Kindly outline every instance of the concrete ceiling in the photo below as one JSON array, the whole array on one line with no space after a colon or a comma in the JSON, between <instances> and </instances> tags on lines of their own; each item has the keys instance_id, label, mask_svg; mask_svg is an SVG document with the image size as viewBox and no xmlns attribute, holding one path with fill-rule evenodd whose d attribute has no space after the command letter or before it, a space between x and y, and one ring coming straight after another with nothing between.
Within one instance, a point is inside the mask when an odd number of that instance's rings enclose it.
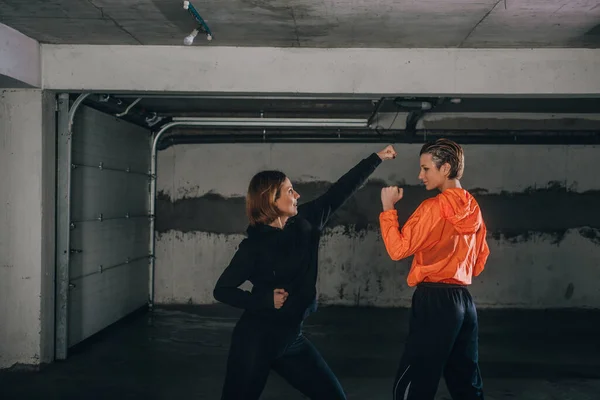
<instances>
[{"instance_id":1,"label":"concrete ceiling","mask_svg":"<svg viewBox=\"0 0 600 400\"><path fill-rule=\"evenodd\" d=\"M317 47L466 47L470 48L577 47L600 48L600 0L321 0L191 0L213 31L214 39L211 43L199 35L194 45L235 46ZM182 7L181 0L0 0L0 21L43 43L66 44L108 44L181 45L185 36L196 27L194 20Z\"/></svg>"}]
</instances>

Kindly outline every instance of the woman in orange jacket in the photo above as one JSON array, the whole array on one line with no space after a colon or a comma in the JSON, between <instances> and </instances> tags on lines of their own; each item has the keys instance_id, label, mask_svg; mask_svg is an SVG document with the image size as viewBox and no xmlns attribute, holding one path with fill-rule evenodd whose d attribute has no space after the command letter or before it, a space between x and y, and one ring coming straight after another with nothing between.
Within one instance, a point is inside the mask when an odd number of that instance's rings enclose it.
<instances>
[{"instance_id":1,"label":"woman in orange jacket","mask_svg":"<svg viewBox=\"0 0 600 400\"><path fill-rule=\"evenodd\" d=\"M489 249L486 240L486 229L478 203L460 184L464 168L464 157L462 148L452 140L440 139L433 143L424 144L420 153L420 179L428 190L438 189L441 193L423 202L400 229L395 205L403 196L403 190L395 186L382 189L381 197L383 209L380 218L382 237L389 255L394 261L415 255L407 280L409 286L417 286L412 299L409 333L393 388L393 399L423 400L434 399L442 375L453 399L483 399L482 382L478 364L478 326L476 308L467 288L473 277L481 274L489 254Z\"/></svg>"}]
</instances>

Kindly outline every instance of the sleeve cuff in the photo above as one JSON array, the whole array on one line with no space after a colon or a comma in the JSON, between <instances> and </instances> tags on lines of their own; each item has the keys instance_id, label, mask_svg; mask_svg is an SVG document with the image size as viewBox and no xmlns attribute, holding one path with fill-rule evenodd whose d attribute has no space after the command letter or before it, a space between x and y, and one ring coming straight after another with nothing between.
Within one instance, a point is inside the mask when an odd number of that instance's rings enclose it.
<instances>
[{"instance_id":1,"label":"sleeve cuff","mask_svg":"<svg viewBox=\"0 0 600 400\"><path fill-rule=\"evenodd\" d=\"M390 210L382 211L379 216L380 223L390 223L393 225L399 226L397 210L394 209Z\"/></svg>"},{"instance_id":2,"label":"sleeve cuff","mask_svg":"<svg viewBox=\"0 0 600 400\"><path fill-rule=\"evenodd\" d=\"M380 214L380 218L396 218L398 217L396 208L391 210L386 210L381 212Z\"/></svg>"},{"instance_id":3,"label":"sleeve cuff","mask_svg":"<svg viewBox=\"0 0 600 400\"><path fill-rule=\"evenodd\" d=\"M274 296L272 291L268 291L260 295L260 308L267 309L274 309Z\"/></svg>"},{"instance_id":4,"label":"sleeve cuff","mask_svg":"<svg viewBox=\"0 0 600 400\"><path fill-rule=\"evenodd\" d=\"M378 153L372 153L368 158L373 164L375 166L379 166L382 162L383 160L376 154Z\"/></svg>"}]
</instances>

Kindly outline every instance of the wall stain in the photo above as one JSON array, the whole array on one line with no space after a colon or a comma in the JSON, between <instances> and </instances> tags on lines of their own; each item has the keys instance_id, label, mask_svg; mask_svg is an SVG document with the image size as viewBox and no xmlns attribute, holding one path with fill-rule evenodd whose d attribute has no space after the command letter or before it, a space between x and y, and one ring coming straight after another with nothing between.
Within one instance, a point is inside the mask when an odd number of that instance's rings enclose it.
<instances>
[{"instance_id":1,"label":"wall stain","mask_svg":"<svg viewBox=\"0 0 600 400\"><path fill-rule=\"evenodd\" d=\"M470 190L480 204L489 233L492 238L517 243L527 242L541 236L550 238L553 244L560 245L568 229L580 228L578 233L600 246L600 213L596 213L596 205L600 203L600 190L576 192L557 181L551 181L542 187L529 187L520 192L505 192L490 194L486 189L476 188ZM246 200L241 196L227 198L211 192L199 197L184 197L173 202L167 194L160 192L157 197L157 213L156 228L159 234L173 230L183 232L204 232L222 234L243 234L247 227L244 205ZM379 214L381 210L380 193L382 187L394 184L380 180L370 180L351 197L330 220L327 228L343 227L345 236L360 238L368 233L379 229ZM423 200L435 196L438 192L429 192L419 185L405 185L398 181L404 188L404 198L397 206L400 224L404 223ZM310 201L323 193L332 185L328 181L294 182L294 187L301 195L300 204Z\"/></svg>"},{"instance_id":2,"label":"wall stain","mask_svg":"<svg viewBox=\"0 0 600 400\"><path fill-rule=\"evenodd\" d=\"M347 284L341 284L339 288L338 289L338 293L339 299L343 299L345 294L344 292L346 285Z\"/></svg>"},{"instance_id":3,"label":"wall stain","mask_svg":"<svg viewBox=\"0 0 600 400\"><path fill-rule=\"evenodd\" d=\"M596 245L600 245L600 229L595 229L587 227L586 227L579 230L580 235L595 243Z\"/></svg>"},{"instance_id":4,"label":"wall stain","mask_svg":"<svg viewBox=\"0 0 600 400\"><path fill-rule=\"evenodd\" d=\"M360 302L361 294L360 288L359 286L355 294L354 295L354 306L358 307L360 306Z\"/></svg>"},{"instance_id":5,"label":"wall stain","mask_svg":"<svg viewBox=\"0 0 600 400\"><path fill-rule=\"evenodd\" d=\"M194 186L179 187L177 191L179 196L177 197L185 198L189 198L191 193L197 193L200 189L200 185L196 185ZM189 185L189 182L186 182L187 185Z\"/></svg>"},{"instance_id":6,"label":"wall stain","mask_svg":"<svg viewBox=\"0 0 600 400\"><path fill-rule=\"evenodd\" d=\"M247 220L245 214L245 199L241 197L226 198L218 194L208 193L200 197L189 198L185 197L174 202L163 191L157 194L156 211L156 232L163 233L172 230L179 231L184 233L197 231L226 234L244 233L247 226Z\"/></svg>"},{"instance_id":7,"label":"wall stain","mask_svg":"<svg viewBox=\"0 0 600 400\"><path fill-rule=\"evenodd\" d=\"M569 300L570 299L572 298L574 291L574 287L573 283L569 283L569 284L567 287L565 294L565 299Z\"/></svg>"},{"instance_id":8,"label":"wall stain","mask_svg":"<svg viewBox=\"0 0 600 400\"><path fill-rule=\"evenodd\" d=\"M594 204L600 201L600 191L595 190L578 193L566 188L562 182L550 181L543 187L528 187L522 192L502 192L498 194L483 194L475 196L480 204L483 211L483 215L491 235L495 239L503 239L513 243L526 242L542 235L550 237L553 244L559 244L565 237L567 230L577 228L588 227L597 232L600 227L600 214L596 213Z\"/></svg>"},{"instance_id":9,"label":"wall stain","mask_svg":"<svg viewBox=\"0 0 600 400\"><path fill-rule=\"evenodd\" d=\"M378 292L379 294L383 294L384 290L383 283L383 278L381 274L379 274L377 280L378 288Z\"/></svg>"}]
</instances>

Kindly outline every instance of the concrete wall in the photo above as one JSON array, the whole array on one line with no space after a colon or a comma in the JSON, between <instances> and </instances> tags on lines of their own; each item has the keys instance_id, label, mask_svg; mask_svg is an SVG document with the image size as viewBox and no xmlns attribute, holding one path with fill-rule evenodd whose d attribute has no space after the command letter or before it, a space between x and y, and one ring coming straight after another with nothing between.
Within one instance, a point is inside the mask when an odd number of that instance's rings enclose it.
<instances>
[{"instance_id":1,"label":"concrete wall","mask_svg":"<svg viewBox=\"0 0 600 400\"><path fill-rule=\"evenodd\" d=\"M473 282L472 291L481 307L517 307L534 308L557 307L600 307L600 291L597 284L600 276L600 214L596 211L600 200L600 176L595 171L600 149L596 146L515 146L467 145L466 149L466 170L463 184L475 194L482 207L489 230L490 258L485 272ZM251 176L260 169L277 168L287 172L304 201L312 199L362 158L380 147L376 145L345 144L197 145L173 147L159 153L159 183L157 265L157 303L213 303L212 288L217 278L229 262L246 229L243 197ZM319 297L322 304L390 306L409 306L412 293L405 281L411 259L393 263L387 256L378 230L379 194L383 184L399 184L405 187L405 198L398 207L401 221L405 220L422 200L435 194L424 190L417 181L419 145L399 145L397 159L382 164L374 174L371 181L340 211L323 236L320 253Z\"/></svg>"},{"instance_id":2,"label":"concrete wall","mask_svg":"<svg viewBox=\"0 0 600 400\"><path fill-rule=\"evenodd\" d=\"M0 343L0 369L16 365L34 365L52 360L54 344L54 228L54 173L55 157L54 102L53 97L38 90L0 91Z\"/></svg>"}]
</instances>

